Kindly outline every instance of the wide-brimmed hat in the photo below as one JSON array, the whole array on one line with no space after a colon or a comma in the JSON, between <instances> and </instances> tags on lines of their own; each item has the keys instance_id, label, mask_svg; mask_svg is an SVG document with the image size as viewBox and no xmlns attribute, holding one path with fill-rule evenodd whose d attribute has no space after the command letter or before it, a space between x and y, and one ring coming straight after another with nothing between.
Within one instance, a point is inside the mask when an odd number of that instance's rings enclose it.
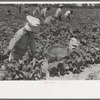
<instances>
[{"instance_id":1,"label":"wide-brimmed hat","mask_svg":"<svg viewBox=\"0 0 100 100\"><path fill-rule=\"evenodd\" d=\"M77 41L77 39L73 37L73 38L70 39L73 41Z\"/></svg>"},{"instance_id":2,"label":"wide-brimmed hat","mask_svg":"<svg viewBox=\"0 0 100 100\"><path fill-rule=\"evenodd\" d=\"M30 15L29 14L26 18L28 22L31 26L36 26L40 25L40 20L38 18L34 17L33 17Z\"/></svg>"}]
</instances>

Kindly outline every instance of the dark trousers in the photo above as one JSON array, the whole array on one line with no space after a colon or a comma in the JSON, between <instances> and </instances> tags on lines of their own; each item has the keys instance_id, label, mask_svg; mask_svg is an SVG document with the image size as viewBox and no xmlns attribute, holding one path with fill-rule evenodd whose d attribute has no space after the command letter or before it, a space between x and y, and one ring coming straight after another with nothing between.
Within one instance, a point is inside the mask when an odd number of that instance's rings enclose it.
<instances>
[{"instance_id":1,"label":"dark trousers","mask_svg":"<svg viewBox=\"0 0 100 100\"><path fill-rule=\"evenodd\" d=\"M62 20L61 16L57 16L59 17L55 17L56 20L61 21L62 21Z\"/></svg>"}]
</instances>

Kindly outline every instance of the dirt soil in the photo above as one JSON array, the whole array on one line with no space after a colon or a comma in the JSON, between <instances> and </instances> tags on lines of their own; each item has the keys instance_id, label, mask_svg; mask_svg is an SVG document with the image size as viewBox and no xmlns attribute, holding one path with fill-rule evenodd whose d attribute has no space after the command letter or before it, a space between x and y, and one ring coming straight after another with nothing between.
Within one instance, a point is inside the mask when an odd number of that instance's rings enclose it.
<instances>
[{"instance_id":1,"label":"dirt soil","mask_svg":"<svg viewBox=\"0 0 100 100\"><path fill-rule=\"evenodd\" d=\"M90 67L84 69L83 72L82 72L79 74L73 74L71 71L67 76L67 74L63 76L57 77L47 77L46 81L47 80L99 80L100 78L100 64L93 64L95 65L90 65Z\"/></svg>"}]
</instances>

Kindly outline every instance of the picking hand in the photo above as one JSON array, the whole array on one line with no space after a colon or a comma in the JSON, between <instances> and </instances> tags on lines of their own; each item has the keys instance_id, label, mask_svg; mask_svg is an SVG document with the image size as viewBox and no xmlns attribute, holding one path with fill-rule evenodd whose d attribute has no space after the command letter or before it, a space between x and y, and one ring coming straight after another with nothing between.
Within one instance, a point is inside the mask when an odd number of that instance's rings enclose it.
<instances>
[{"instance_id":1,"label":"picking hand","mask_svg":"<svg viewBox=\"0 0 100 100\"><path fill-rule=\"evenodd\" d=\"M34 58L33 58L32 62L33 64L33 68L35 65L36 59Z\"/></svg>"}]
</instances>

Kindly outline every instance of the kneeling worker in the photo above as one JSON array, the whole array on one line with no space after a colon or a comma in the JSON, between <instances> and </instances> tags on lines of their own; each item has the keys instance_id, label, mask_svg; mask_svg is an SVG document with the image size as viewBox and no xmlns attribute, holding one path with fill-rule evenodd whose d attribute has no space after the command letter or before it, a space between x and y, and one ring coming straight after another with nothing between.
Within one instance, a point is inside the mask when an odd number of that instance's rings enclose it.
<instances>
[{"instance_id":1,"label":"kneeling worker","mask_svg":"<svg viewBox=\"0 0 100 100\"><path fill-rule=\"evenodd\" d=\"M70 10L66 11L66 13L64 15L65 20L66 18L66 21L70 20L70 17L73 12L72 10Z\"/></svg>"}]
</instances>

